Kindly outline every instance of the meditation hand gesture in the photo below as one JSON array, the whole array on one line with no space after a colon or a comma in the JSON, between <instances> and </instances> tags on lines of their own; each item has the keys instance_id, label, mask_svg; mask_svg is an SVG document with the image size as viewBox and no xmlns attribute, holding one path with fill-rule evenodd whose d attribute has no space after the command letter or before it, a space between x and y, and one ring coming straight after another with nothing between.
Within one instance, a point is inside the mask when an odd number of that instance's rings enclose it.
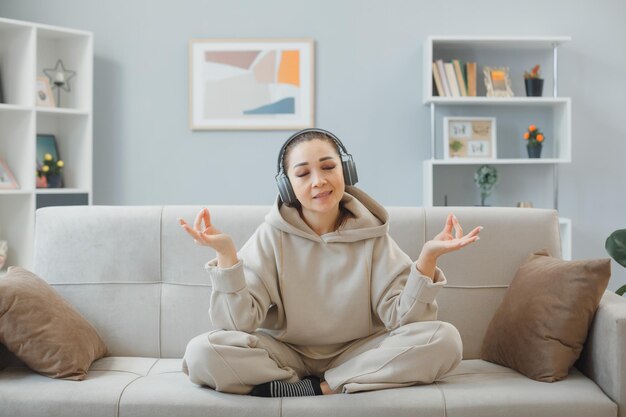
<instances>
[{"instance_id":1,"label":"meditation hand gesture","mask_svg":"<svg viewBox=\"0 0 626 417\"><path fill-rule=\"evenodd\" d=\"M478 235L483 228L482 226L478 226L466 235L463 235L463 230L457 219L453 214L449 214L446 220L443 230L432 239L424 244L416 265L418 270L423 274L432 278L433 277L438 257L446 253L458 250L480 239Z\"/></svg>"},{"instance_id":2,"label":"meditation hand gesture","mask_svg":"<svg viewBox=\"0 0 626 417\"><path fill-rule=\"evenodd\" d=\"M237 256L236 249L231 237L214 227L211 223L210 214L208 208L203 208L198 214L194 223L194 227L189 226L185 220L181 218L178 219L181 226L190 236L194 238L194 242L199 245L208 246L214 249L217 255L218 262L218 266L222 268L227 268L237 263Z\"/></svg>"}]
</instances>

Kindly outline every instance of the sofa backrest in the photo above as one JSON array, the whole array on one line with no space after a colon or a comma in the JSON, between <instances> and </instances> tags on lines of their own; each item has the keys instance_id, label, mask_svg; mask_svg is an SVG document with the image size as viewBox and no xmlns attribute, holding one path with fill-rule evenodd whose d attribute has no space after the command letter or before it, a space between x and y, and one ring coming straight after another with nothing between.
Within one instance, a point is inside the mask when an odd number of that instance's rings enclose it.
<instances>
[{"instance_id":1,"label":"sofa backrest","mask_svg":"<svg viewBox=\"0 0 626 417\"><path fill-rule=\"evenodd\" d=\"M98 329L113 356L181 357L189 339L212 328L208 313L211 285L202 265L215 256L211 248L195 245L179 226L177 219L181 217L192 223L201 206L132 207L111 206L49 207L37 210L34 271L50 283ZM484 226L480 241L462 250L442 257L439 263L449 283L438 295L439 319L451 322L459 329L464 343L464 357L470 359L479 357L482 339L488 325L518 267L531 252L546 248L555 256L561 256L557 211L538 209L468 207L415 208L406 207L390 207L390 234L412 259L416 259L424 242L437 234L442 228L447 214L454 211L466 233L479 224ZM238 248L250 237L269 210L269 206L209 206L214 225L232 236Z\"/></svg>"}]
</instances>

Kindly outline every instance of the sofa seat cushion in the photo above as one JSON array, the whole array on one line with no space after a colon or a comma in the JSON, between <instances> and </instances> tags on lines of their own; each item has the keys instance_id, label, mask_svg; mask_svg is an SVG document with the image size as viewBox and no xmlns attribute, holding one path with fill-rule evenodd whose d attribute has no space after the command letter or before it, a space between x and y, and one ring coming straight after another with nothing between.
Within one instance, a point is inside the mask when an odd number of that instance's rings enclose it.
<instances>
[{"instance_id":1,"label":"sofa seat cushion","mask_svg":"<svg viewBox=\"0 0 626 417\"><path fill-rule=\"evenodd\" d=\"M563 380L552 383L535 381L509 368L481 360L464 360L456 369L437 382L437 386L441 389L444 397L447 417L481 417L498 416L517 417L540 416L597 417L615 417L617 413L617 405L610 400L595 383L573 367L570 371L569 376Z\"/></svg>"},{"instance_id":2,"label":"sofa seat cushion","mask_svg":"<svg viewBox=\"0 0 626 417\"><path fill-rule=\"evenodd\" d=\"M198 386L190 382L186 374L181 371L182 359L159 359L146 375L132 382L126 389L120 403L119 415L125 417L169 417L173 416L184 417L206 416L211 417L234 417L238 416L247 417L274 417L280 415L281 399L267 398L262 399L255 397L220 393L208 388Z\"/></svg>"},{"instance_id":3,"label":"sofa seat cushion","mask_svg":"<svg viewBox=\"0 0 626 417\"><path fill-rule=\"evenodd\" d=\"M389 415L391 409L394 417L427 417L431 416L462 417L520 416L551 417L557 415L576 416L613 417L617 416L617 406L592 382L574 368L567 379L550 384L532 380L508 368L480 360L465 360L452 372L434 384L353 394L316 397L269 399L220 393L210 389L192 384L181 370L181 359L168 359L129 357L107 357L94 362L84 381L53 380L37 374L25 367L10 367L0 372L0 417L43 416L69 416L102 417L219 416L281 417L321 416L363 417Z\"/></svg>"},{"instance_id":4,"label":"sofa seat cushion","mask_svg":"<svg viewBox=\"0 0 626 417\"><path fill-rule=\"evenodd\" d=\"M119 401L126 387L134 380L141 376L131 372L89 370L84 380L78 381L55 379L51 379L36 373L25 366L7 367L0 372L0 417L47 417L51 416L76 417L117 417Z\"/></svg>"}]
</instances>

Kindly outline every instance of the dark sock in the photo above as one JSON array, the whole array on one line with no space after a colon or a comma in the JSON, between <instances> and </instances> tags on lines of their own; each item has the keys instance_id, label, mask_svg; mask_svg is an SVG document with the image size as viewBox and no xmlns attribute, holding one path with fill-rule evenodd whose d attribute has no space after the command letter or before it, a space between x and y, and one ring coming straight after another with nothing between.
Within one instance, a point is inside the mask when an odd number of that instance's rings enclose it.
<instances>
[{"instance_id":1,"label":"dark sock","mask_svg":"<svg viewBox=\"0 0 626 417\"><path fill-rule=\"evenodd\" d=\"M321 384L320 379L314 376L308 376L296 383L290 383L279 381L273 381L255 386L249 395L261 397L292 397L307 396L322 395Z\"/></svg>"}]
</instances>

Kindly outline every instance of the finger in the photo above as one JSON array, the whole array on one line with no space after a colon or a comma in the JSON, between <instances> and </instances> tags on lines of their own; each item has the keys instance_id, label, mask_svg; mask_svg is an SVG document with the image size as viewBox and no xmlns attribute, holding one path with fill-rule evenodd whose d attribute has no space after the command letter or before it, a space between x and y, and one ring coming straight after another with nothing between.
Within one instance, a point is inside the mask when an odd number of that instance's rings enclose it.
<instances>
[{"instance_id":1,"label":"finger","mask_svg":"<svg viewBox=\"0 0 626 417\"><path fill-rule=\"evenodd\" d=\"M478 226L465 236L466 238L470 238L476 236L481 232L483 228L482 226Z\"/></svg>"},{"instance_id":2,"label":"finger","mask_svg":"<svg viewBox=\"0 0 626 417\"><path fill-rule=\"evenodd\" d=\"M194 223L194 229L200 232L201 228L202 221L203 215L204 210L201 210L196 217Z\"/></svg>"},{"instance_id":3,"label":"finger","mask_svg":"<svg viewBox=\"0 0 626 417\"><path fill-rule=\"evenodd\" d=\"M444 228L444 232L446 233L450 233L452 232L453 224L453 215L451 212L447 217L446 222Z\"/></svg>"},{"instance_id":4,"label":"finger","mask_svg":"<svg viewBox=\"0 0 626 417\"><path fill-rule=\"evenodd\" d=\"M210 213L208 209L209 208L204 208L203 213L203 215L204 223L207 228L211 226L211 220Z\"/></svg>"},{"instance_id":5,"label":"finger","mask_svg":"<svg viewBox=\"0 0 626 417\"><path fill-rule=\"evenodd\" d=\"M199 239L200 237L199 233L189 226L190 225L185 224L181 226L185 232L195 239Z\"/></svg>"},{"instance_id":6,"label":"finger","mask_svg":"<svg viewBox=\"0 0 626 417\"><path fill-rule=\"evenodd\" d=\"M475 236L474 237L463 239L460 245L462 247L466 246L479 240L480 240L480 237L476 236Z\"/></svg>"},{"instance_id":7,"label":"finger","mask_svg":"<svg viewBox=\"0 0 626 417\"><path fill-rule=\"evenodd\" d=\"M456 233L455 236L458 240L459 239L463 237L463 231L461 226L456 217L457 216L453 216L453 222Z\"/></svg>"}]
</instances>

